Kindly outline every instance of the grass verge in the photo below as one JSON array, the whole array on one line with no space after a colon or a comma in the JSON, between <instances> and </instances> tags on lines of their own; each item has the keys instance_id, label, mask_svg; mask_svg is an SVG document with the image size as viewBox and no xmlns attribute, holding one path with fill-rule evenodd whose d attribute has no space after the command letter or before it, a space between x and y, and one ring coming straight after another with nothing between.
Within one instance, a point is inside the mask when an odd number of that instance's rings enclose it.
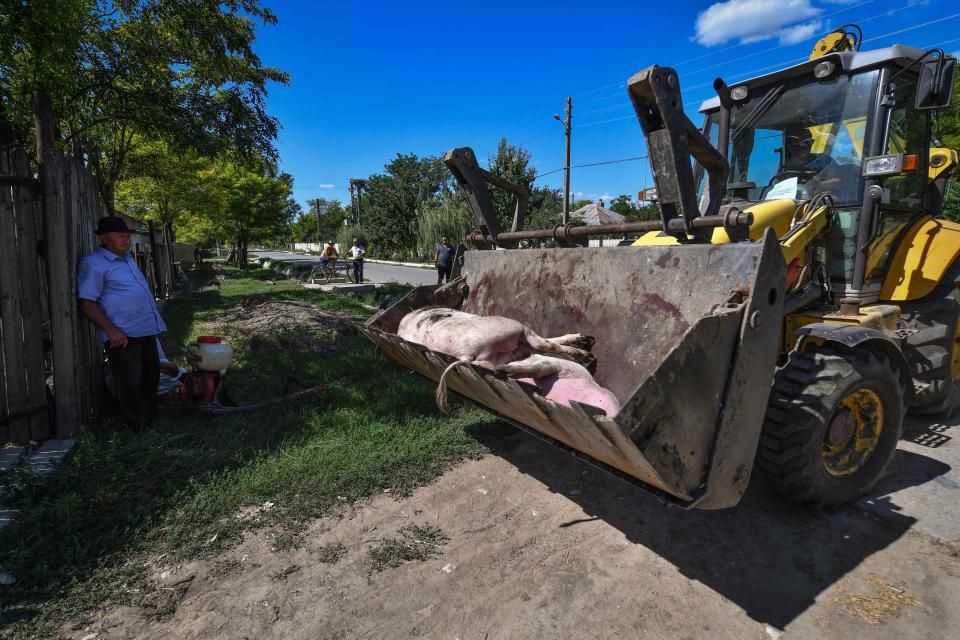
<instances>
[{"instance_id":1,"label":"grass verge","mask_svg":"<svg viewBox=\"0 0 960 640\"><path fill-rule=\"evenodd\" d=\"M275 406L264 412L206 419L184 412L162 416L156 433L141 436L115 430L108 424L87 431L70 459L48 478L28 481L11 507L21 510L17 521L0 534L0 565L18 579L13 586L0 587L0 638L46 637L69 623L81 622L99 607L123 603L167 614L152 577L158 564L186 558L211 557L239 542L246 531L267 526L276 528L279 549L297 546L308 521L358 499L387 490L402 496L464 459L483 452L468 430L495 422L491 415L463 404L455 405L452 417L441 416L434 407L431 386L376 352L361 336L340 335L334 348L313 349L277 342L277 349L249 349L253 336L232 336L237 357L228 374L233 398L243 404L279 395L290 372L307 385L348 378L308 404ZM363 301L303 288L288 279L271 284L262 272L222 268L219 285L172 299L162 311L170 330L163 340L168 357L178 356L191 338L236 305L272 300L304 300L319 309L368 316L373 298ZM336 562L341 550L330 549L328 562Z\"/></svg>"}]
</instances>

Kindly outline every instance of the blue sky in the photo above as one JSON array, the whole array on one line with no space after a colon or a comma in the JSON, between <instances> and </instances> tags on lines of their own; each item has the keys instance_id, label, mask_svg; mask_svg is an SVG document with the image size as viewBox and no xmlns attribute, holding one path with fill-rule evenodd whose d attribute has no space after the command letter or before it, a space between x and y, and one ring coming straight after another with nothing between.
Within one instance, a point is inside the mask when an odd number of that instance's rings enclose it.
<instances>
[{"instance_id":1,"label":"blue sky","mask_svg":"<svg viewBox=\"0 0 960 640\"><path fill-rule=\"evenodd\" d=\"M264 63L285 69L292 76L289 86L271 85L267 108L283 124L278 145L283 169L295 176L294 196L302 203L313 197L348 199L347 180L377 172L399 152L436 156L453 147L472 146L482 159L495 150L501 136L528 149L541 175L563 166L563 129L551 116L562 112L564 96L573 95L572 165L647 155L645 145L622 84L631 74L654 63L678 68L686 110L694 119L700 102L711 95L709 84L718 74L729 81L762 74L770 66L785 66L805 58L819 35L851 21L862 24L866 49L902 44L960 52L960 4L953 0L728 0L724 2L566 2L380 2L331 3L294 0L267 0L280 24L259 29L257 49ZM635 193L651 180L646 162L634 161L572 169L571 191L589 199ZM562 187L562 171L540 178L538 184Z\"/></svg>"}]
</instances>

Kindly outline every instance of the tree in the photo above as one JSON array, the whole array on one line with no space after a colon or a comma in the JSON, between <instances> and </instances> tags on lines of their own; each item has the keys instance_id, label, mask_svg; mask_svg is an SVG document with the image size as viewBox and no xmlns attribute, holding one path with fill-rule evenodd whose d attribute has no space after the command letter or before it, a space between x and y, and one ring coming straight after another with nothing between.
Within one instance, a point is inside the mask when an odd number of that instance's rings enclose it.
<instances>
[{"instance_id":1,"label":"tree","mask_svg":"<svg viewBox=\"0 0 960 640\"><path fill-rule=\"evenodd\" d=\"M934 116L935 120L934 129L935 137L939 138L943 146L956 150L960 150L960 73L955 78L951 103L949 107L938 112ZM958 175L960 168L953 168L953 176L949 181L943 208L943 214L946 219L956 222L960 222L960 179Z\"/></svg>"},{"instance_id":2,"label":"tree","mask_svg":"<svg viewBox=\"0 0 960 640\"><path fill-rule=\"evenodd\" d=\"M652 203L642 204L638 202L634 203L631 196L626 194L621 194L614 199L610 205L609 209L618 213L625 217L625 221L629 222L651 220L657 220L660 218L659 211L656 205Z\"/></svg>"},{"instance_id":3,"label":"tree","mask_svg":"<svg viewBox=\"0 0 960 640\"><path fill-rule=\"evenodd\" d=\"M589 199L579 199L573 201L570 206L570 211L571 213L583 207L588 205L593 204L593 201Z\"/></svg>"},{"instance_id":4,"label":"tree","mask_svg":"<svg viewBox=\"0 0 960 640\"><path fill-rule=\"evenodd\" d=\"M489 171L527 191L532 192L537 170L530 165L531 154L527 149L509 144L505 138L501 138L496 155L488 157ZM490 186L490 193L502 230L507 231L511 229L516 203L516 197L497 187Z\"/></svg>"},{"instance_id":5,"label":"tree","mask_svg":"<svg viewBox=\"0 0 960 640\"><path fill-rule=\"evenodd\" d=\"M256 22L273 25L277 19L256 0L30 0L13 3L13 20L0 20L0 48L5 53L0 80L0 92L7 100L7 110L21 130L30 130L30 91L42 88L51 95L63 140L79 156L84 155L95 174L104 208L113 211L116 184L124 174L125 164L137 140L161 139L175 149L190 149L211 156L229 149L249 157L276 158L273 144L279 125L266 111L264 101L268 81L287 83L287 73L262 65L253 48Z\"/></svg>"},{"instance_id":6,"label":"tree","mask_svg":"<svg viewBox=\"0 0 960 640\"><path fill-rule=\"evenodd\" d=\"M291 196L293 182L290 174L278 173L272 165L265 161L253 162L235 156L216 161L212 179L215 185L212 201L217 203L216 207L189 213L184 219L182 225L184 236L191 239L214 238L228 240L233 244L237 263L244 267L247 262L247 251L250 243L265 242L285 235L301 209Z\"/></svg>"},{"instance_id":7,"label":"tree","mask_svg":"<svg viewBox=\"0 0 960 640\"><path fill-rule=\"evenodd\" d=\"M349 214L344 208L341 202L337 199L329 200L322 198L307 200L309 211L308 215L315 225L313 234L318 242L323 242L336 237L340 227Z\"/></svg>"},{"instance_id":8,"label":"tree","mask_svg":"<svg viewBox=\"0 0 960 640\"><path fill-rule=\"evenodd\" d=\"M127 174L132 177L121 179L116 186L116 201L119 209L128 214L156 221L162 224L177 222L186 215L206 209L216 208L215 184L212 180L215 174L213 161L187 149L175 154L168 144L160 140L146 141L136 140L127 161Z\"/></svg>"},{"instance_id":9,"label":"tree","mask_svg":"<svg viewBox=\"0 0 960 640\"><path fill-rule=\"evenodd\" d=\"M384 166L385 173L370 176L367 181L367 193L364 197L364 208L366 212L364 227L371 241L383 254L404 255L416 254L419 232L418 221L425 207L435 202L441 194L450 191L450 175L441 159L433 156L419 158L414 154L398 154L396 158Z\"/></svg>"}]
</instances>

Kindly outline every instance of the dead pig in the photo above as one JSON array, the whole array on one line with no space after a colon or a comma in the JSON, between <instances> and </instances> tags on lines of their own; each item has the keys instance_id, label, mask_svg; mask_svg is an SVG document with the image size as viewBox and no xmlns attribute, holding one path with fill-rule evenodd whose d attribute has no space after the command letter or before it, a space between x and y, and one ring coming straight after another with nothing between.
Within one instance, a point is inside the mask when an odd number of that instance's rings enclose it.
<instances>
[{"instance_id":1,"label":"dead pig","mask_svg":"<svg viewBox=\"0 0 960 640\"><path fill-rule=\"evenodd\" d=\"M543 338L518 321L496 316L480 316L447 308L427 308L408 313L399 323L397 335L405 340L425 346L432 350L457 358L441 375L436 394L437 405L442 411L447 412L446 393L446 377L456 366L471 363L493 370L506 363L523 359L534 353L548 353L584 363L592 359L588 349L594 344L594 338L578 334L570 334L554 338Z\"/></svg>"},{"instance_id":2,"label":"dead pig","mask_svg":"<svg viewBox=\"0 0 960 640\"><path fill-rule=\"evenodd\" d=\"M503 364L497 367L498 372L539 387L543 396L559 404L570 406L571 401L590 405L602 409L608 417L613 417L619 413L621 406L617 398L607 389L597 384L588 370L576 362L538 354L534 354L524 359Z\"/></svg>"}]
</instances>

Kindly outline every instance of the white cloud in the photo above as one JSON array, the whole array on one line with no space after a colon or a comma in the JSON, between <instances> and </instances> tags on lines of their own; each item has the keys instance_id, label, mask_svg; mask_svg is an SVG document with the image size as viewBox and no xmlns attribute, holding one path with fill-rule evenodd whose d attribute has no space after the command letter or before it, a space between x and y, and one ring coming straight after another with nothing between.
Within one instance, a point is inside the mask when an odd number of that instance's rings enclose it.
<instances>
[{"instance_id":1,"label":"white cloud","mask_svg":"<svg viewBox=\"0 0 960 640\"><path fill-rule=\"evenodd\" d=\"M823 20L816 20L809 22L800 24L782 29L778 33L780 44L787 45L795 44L809 40L813 40L814 36L820 34L823 30Z\"/></svg>"},{"instance_id":2,"label":"white cloud","mask_svg":"<svg viewBox=\"0 0 960 640\"><path fill-rule=\"evenodd\" d=\"M317 188L322 189L334 189L336 185L324 183L323 184L319 184L318 183Z\"/></svg>"},{"instance_id":3,"label":"white cloud","mask_svg":"<svg viewBox=\"0 0 960 640\"><path fill-rule=\"evenodd\" d=\"M809 0L728 0L713 4L698 15L695 24L696 34L694 38L700 45L711 46L725 43L732 40L751 42L777 37L783 28L820 15L821 9L813 6Z\"/></svg>"}]
</instances>

